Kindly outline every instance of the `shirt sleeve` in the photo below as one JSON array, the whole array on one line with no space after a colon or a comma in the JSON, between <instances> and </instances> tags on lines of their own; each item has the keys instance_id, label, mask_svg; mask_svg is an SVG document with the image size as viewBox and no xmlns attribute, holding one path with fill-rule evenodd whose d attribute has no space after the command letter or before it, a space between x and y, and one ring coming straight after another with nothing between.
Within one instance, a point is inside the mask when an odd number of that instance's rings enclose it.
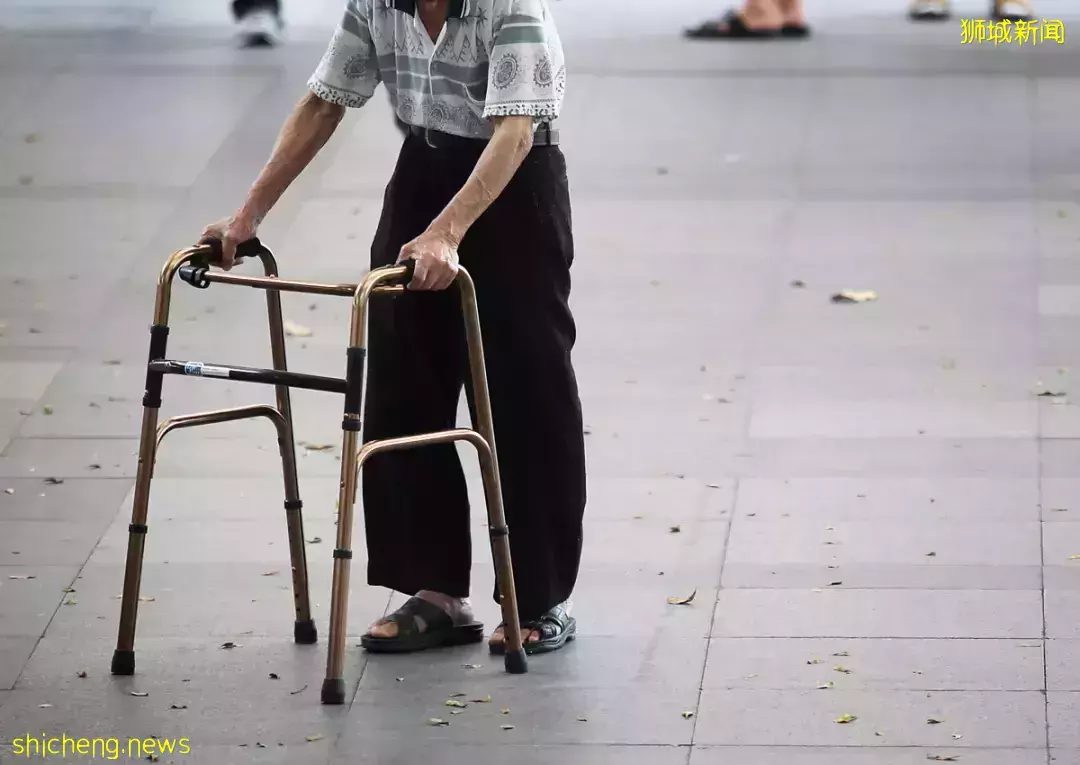
<instances>
[{"instance_id":1,"label":"shirt sleeve","mask_svg":"<svg viewBox=\"0 0 1080 765\"><path fill-rule=\"evenodd\" d=\"M342 106L356 108L363 106L372 96L380 80L378 62L371 34L369 8L370 0L348 0L345 12L318 67L308 82L308 88L321 99Z\"/></svg>"},{"instance_id":2,"label":"shirt sleeve","mask_svg":"<svg viewBox=\"0 0 1080 765\"><path fill-rule=\"evenodd\" d=\"M540 120L555 120L560 112L565 86L565 69L561 44L545 3L541 0L506 0L500 4L505 12L495 17L484 117L507 116L531 116Z\"/></svg>"}]
</instances>

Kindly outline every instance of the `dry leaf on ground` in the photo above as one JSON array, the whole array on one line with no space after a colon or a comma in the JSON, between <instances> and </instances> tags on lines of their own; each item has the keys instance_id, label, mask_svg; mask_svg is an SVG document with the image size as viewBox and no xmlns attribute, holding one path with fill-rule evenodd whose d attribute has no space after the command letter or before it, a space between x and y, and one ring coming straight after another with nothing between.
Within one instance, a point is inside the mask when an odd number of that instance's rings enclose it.
<instances>
[{"instance_id":1,"label":"dry leaf on ground","mask_svg":"<svg viewBox=\"0 0 1080 765\"><path fill-rule=\"evenodd\" d=\"M434 727L447 727L450 725L449 721L444 720L441 718L429 718L427 722L428 725Z\"/></svg>"},{"instance_id":2,"label":"dry leaf on ground","mask_svg":"<svg viewBox=\"0 0 1080 765\"><path fill-rule=\"evenodd\" d=\"M300 337L309 337L313 334L312 330L304 326L290 320L286 320L284 323L284 331L287 336Z\"/></svg>"},{"instance_id":3,"label":"dry leaf on ground","mask_svg":"<svg viewBox=\"0 0 1080 765\"><path fill-rule=\"evenodd\" d=\"M490 695L482 698L469 699L470 703L489 703L493 700Z\"/></svg>"},{"instance_id":4,"label":"dry leaf on ground","mask_svg":"<svg viewBox=\"0 0 1080 765\"><path fill-rule=\"evenodd\" d=\"M853 722L859 719L855 716L850 714L845 714L836 718L835 721L838 724L848 724Z\"/></svg>"},{"instance_id":5,"label":"dry leaf on ground","mask_svg":"<svg viewBox=\"0 0 1080 765\"><path fill-rule=\"evenodd\" d=\"M955 762L959 761L959 756L952 755L948 756L931 754L927 754L926 757L927 760L941 762Z\"/></svg>"},{"instance_id":6,"label":"dry leaf on ground","mask_svg":"<svg viewBox=\"0 0 1080 765\"><path fill-rule=\"evenodd\" d=\"M512 730L513 730L515 726L511 724L504 724L500 726L501 730L507 731Z\"/></svg>"},{"instance_id":7,"label":"dry leaf on ground","mask_svg":"<svg viewBox=\"0 0 1080 765\"><path fill-rule=\"evenodd\" d=\"M450 707L459 708L463 708L467 707L467 704L452 698L445 701L445 706Z\"/></svg>"},{"instance_id":8,"label":"dry leaf on ground","mask_svg":"<svg viewBox=\"0 0 1080 765\"><path fill-rule=\"evenodd\" d=\"M931 725L935 725L943 723L943 720L931 717L926 720L927 724Z\"/></svg>"},{"instance_id":9,"label":"dry leaf on ground","mask_svg":"<svg viewBox=\"0 0 1080 765\"><path fill-rule=\"evenodd\" d=\"M309 735L305 737L306 741L310 742L314 742L322 739L325 737L321 734L312 734L314 735Z\"/></svg>"},{"instance_id":10,"label":"dry leaf on ground","mask_svg":"<svg viewBox=\"0 0 1080 765\"><path fill-rule=\"evenodd\" d=\"M834 683L831 681L829 681L816 687L820 690L825 690L834 688Z\"/></svg>"},{"instance_id":11,"label":"dry leaf on ground","mask_svg":"<svg viewBox=\"0 0 1080 765\"><path fill-rule=\"evenodd\" d=\"M838 304L847 304L862 303L876 301L878 297L877 293L872 290L844 290L832 296L831 301Z\"/></svg>"},{"instance_id":12,"label":"dry leaf on ground","mask_svg":"<svg viewBox=\"0 0 1080 765\"><path fill-rule=\"evenodd\" d=\"M834 667L834 671L839 673L848 674L852 674L852 670L842 665L837 665L839 666Z\"/></svg>"},{"instance_id":13,"label":"dry leaf on ground","mask_svg":"<svg viewBox=\"0 0 1080 765\"><path fill-rule=\"evenodd\" d=\"M134 697L148 697L148 692L141 692L133 691L129 694Z\"/></svg>"},{"instance_id":14,"label":"dry leaf on ground","mask_svg":"<svg viewBox=\"0 0 1080 765\"><path fill-rule=\"evenodd\" d=\"M675 596L669 597L666 599L668 604L681 606L690 605L694 600L698 590L694 590L690 596L683 598Z\"/></svg>"},{"instance_id":15,"label":"dry leaf on ground","mask_svg":"<svg viewBox=\"0 0 1080 765\"><path fill-rule=\"evenodd\" d=\"M687 720L691 719L694 715L694 712L689 710L688 710L681 712L681 716L685 719Z\"/></svg>"}]
</instances>

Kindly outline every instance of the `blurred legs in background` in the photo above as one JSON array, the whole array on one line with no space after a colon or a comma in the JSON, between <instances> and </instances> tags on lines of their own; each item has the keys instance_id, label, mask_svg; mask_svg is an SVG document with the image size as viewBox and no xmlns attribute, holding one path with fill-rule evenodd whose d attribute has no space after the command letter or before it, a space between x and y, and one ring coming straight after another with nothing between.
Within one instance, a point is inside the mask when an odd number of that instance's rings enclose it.
<instances>
[{"instance_id":1,"label":"blurred legs in background","mask_svg":"<svg viewBox=\"0 0 1080 765\"><path fill-rule=\"evenodd\" d=\"M809 36L809 29L805 22L802 0L746 0L741 8L730 10L719 19L707 21L698 26L686 31L686 36L695 39L797 39Z\"/></svg>"},{"instance_id":2,"label":"blurred legs in background","mask_svg":"<svg viewBox=\"0 0 1080 765\"><path fill-rule=\"evenodd\" d=\"M949 0L913 0L909 9L909 17L917 21L936 21L948 19L952 15ZM1009 20L1014 21L1031 19L1033 15L1029 0L992 0L990 12L992 17L997 20Z\"/></svg>"},{"instance_id":3,"label":"blurred legs in background","mask_svg":"<svg viewBox=\"0 0 1080 765\"><path fill-rule=\"evenodd\" d=\"M271 47L279 41L283 25L282 21L280 0L232 0L232 11L240 30L242 42L245 47Z\"/></svg>"}]
</instances>

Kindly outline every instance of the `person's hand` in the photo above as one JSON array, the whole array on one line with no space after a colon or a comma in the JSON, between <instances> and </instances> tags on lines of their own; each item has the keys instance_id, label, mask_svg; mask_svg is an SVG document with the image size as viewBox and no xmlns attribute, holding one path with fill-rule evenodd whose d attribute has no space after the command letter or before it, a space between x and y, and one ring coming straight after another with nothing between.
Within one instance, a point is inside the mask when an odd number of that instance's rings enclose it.
<instances>
[{"instance_id":1,"label":"person's hand","mask_svg":"<svg viewBox=\"0 0 1080 765\"><path fill-rule=\"evenodd\" d=\"M245 215L235 214L230 217L211 224L205 227L200 243L204 242L209 239L218 239L222 244L222 255L221 262L216 265L227 271L231 269L234 264L237 246L255 237L257 228L257 221Z\"/></svg>"},{"instance_id":2,"label":"person's hand","mask_svg":"<svg viewBox=\"0 0 1080 765\"><path fill-rule=\"evenodd\" d=\"M408 286L410 290L444 290L454 282L459 270L459 260L456 245L444 234L429 230L404 246L401 251L398 260L399 264L411 259L415 261L414 275Z\"/></svg>"}]
</instances>

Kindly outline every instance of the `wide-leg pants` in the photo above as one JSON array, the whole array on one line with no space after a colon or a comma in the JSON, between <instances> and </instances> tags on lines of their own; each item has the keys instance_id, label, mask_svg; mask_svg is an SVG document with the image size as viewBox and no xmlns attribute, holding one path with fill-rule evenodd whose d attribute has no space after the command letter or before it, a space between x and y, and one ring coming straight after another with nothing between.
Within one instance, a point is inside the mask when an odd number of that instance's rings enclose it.
<instances>
[{"instance_id":1,"label":"wide-leg pants","mask_svg":"<svg viewBox=\"0 0 1080 765\"><path fill-rule=\"evenodd\" d=\"M579 570L586 491L585 451L581 407L571 356L577 329L569 306L571 265L574 255L568 182L564 156L557 146L534 147L505 191L469 231L459 247L460 258L476 286L493 413L493 420L521 619L534 619L571 596ZM409 594L426 588L457 597L469 596L471 560L470 511L463 471L455 447L447 445L377 455L363 468L362 486L369 560L369 583ZM372 301L369 323L369 374L364 416L365 441L454 427L461 390L468 379L467 351L458 290L453 288L443 292L417 292ZM403 245L422 233L468 179L483 147L435 148L409 134L385 194L383 213L371 251L372 268L394 264Z\"/></svg>"}]
</instances>

